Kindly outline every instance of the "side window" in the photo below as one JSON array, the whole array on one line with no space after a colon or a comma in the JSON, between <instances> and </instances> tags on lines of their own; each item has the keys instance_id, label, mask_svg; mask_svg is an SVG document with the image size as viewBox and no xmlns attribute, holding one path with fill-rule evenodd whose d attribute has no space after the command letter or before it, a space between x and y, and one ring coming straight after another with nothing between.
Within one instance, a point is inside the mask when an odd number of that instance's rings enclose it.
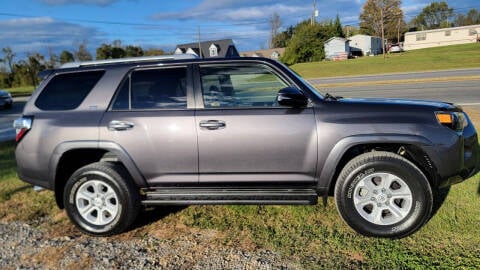
<instances>
[{"instance_id":1,"label":"side window","mask_svg":"<svg viewBox=\"0 0 480 270\"><path fill-rule=\"evenodd\" d=\"M38 97L35 104L39 109L48 111L53 110L73 110L79 106L104 74L104 71L89 71L87 72L66 73L57 75L50 80Z\"/></svg>"},{"instance_id":2,"label":"side window","mask_svg":"<svg viewBox=\"0 0 480 270\"><path fill-rule=\"evenodd\" d=\"M159 109L175 109L187 107L186 80L187 73L185 67L180 68L169 68L159 69L137 70L131 73L129 77L123 83L120 87L119 91L112 106L112 110Z\"/></svg>"},{"instance_id":3,"label":"side window","mask_svg":"<svg viewBox=\"0 0 480 270\"><path fill-rule=\"evenodd\" d=\"M201 79L202 83L204 104L205 108L238 107L271 107L277 105L276 98L278 91L288 85L267 67L258 63L253 65L236 65L214 66L201 66Z\"/></svg>"}]
</instances>

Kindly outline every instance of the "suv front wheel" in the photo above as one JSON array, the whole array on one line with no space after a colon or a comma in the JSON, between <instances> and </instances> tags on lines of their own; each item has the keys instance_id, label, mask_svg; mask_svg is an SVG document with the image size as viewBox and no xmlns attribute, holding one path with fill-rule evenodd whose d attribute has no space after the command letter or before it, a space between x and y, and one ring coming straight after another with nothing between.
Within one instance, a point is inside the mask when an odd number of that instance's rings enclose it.
<instances>
[{"instance_id":1,"label":"suv front wheel","mask_svg":"<svg viewBox=\"0 0 480 270\"><path fill-rule=\"evenodd\" d=\"M66 184L64 192L64 204L68 215L71 221L79 228L83 231L92 235L107 236L123 232L130 227L135 220L140 206L140 201L138 193L127 172L121 165L107 162L98 162L83 167L77 170L70 178Z\"/></svg>"},{"instance_id":2,"label":"suv front wheel","mask_svg":"<svg viewBox=\"0 0 480 270\"><path fill-rule=\"evenodd\" d=\"M399 155L388 152L376 151L360 155L348 162L340 174L335 189L335 197L338 210L344 221L359 233L370 236L397 238L404 237L413 233L429 220L432 209L433 201L432 190L428 181L421 170L411 162Z\"/></svg>"}]
</instances>

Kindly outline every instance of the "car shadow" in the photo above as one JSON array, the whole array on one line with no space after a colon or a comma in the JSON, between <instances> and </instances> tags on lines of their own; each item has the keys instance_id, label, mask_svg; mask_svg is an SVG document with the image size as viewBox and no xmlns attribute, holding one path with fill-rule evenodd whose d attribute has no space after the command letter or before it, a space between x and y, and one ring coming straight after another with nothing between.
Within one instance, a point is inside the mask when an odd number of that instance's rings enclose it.
<instances>
[{"instance_id":1,"label":"car shadow","mask_svg":"<svg viewBox=\"0 0 480 270\"><path fill-rule=\"evenodd\" d=\"M174 214L181 211L186 208L188 207L186 206L158 206L156 207L146 208L140 212L136 220L132 226L131 225L131 230L139 228L147 225L162 219L168 216L169 215Z\"/></svg>"}]
</instances>

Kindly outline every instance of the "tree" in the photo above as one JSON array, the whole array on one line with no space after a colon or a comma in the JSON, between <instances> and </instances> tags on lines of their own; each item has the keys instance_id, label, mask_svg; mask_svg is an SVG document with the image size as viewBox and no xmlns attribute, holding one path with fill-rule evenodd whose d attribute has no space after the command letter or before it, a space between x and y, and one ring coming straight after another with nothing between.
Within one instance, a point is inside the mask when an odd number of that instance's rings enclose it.
<instances>
[{"instance_id":1,"label":"tree","mask_svg":"<svg viewBox=\"0 0 480 270\"><path fill-rule=\"evenodd\" d=\"M137 46L129 45L125 47L126 57L139 57L144 55L144 53L143 49L139 46Z\"/></svg>"},{"instance_id":2,"label":"tree","mask_svg":"<svg viewBox=\"0 0 480 270\"><path fill-rule=\"evenodd\" d=\"M345 37L345 35L343 31L342 25L338 13L334 22L334 29L336 33L335 33L337 37Z\"/></svg>"},{"instance_id":3,"label":"tree","mask_svg":"<svg viewBox=\"0 0 480 270\"><path fill-rule=\"evenodd\" d=\"M28 72L31 80L31 84L35 87L37 86L39 82L38 80L38 76L37 76L39 72L46 69L45 59L43 55L42 55L37 52L37 53L30 54L29 53L27 65L28 63Z\"/></svg>"},{"instance_id":4,"label":"tree","mask_svg":"<svg viewBox=\"0 0 480 270\"><path fill-rule=\"evenodd\" d=\"M336 35L334 24L332 21L328 21L312 25L309 19L298 24L294 29L294 34L291 39L287 41L287 46L284 54L281 59L284 63L290 65L301 62L319 61L325 58L324 46L324 42L328 39Z\"/></svg>"},{"instance_id":5,"label":"tree","mask_svg":"<svg viewBox=\"0 0 480 270\"><path fill-rule=\"evenodd\" d=\"M111 52L112 48L111 45L103 43L100 47L99 46L96 50L96 58L97 60L110 59L112 58Z\"/></svg>"},{"instance_id":6,"label":"tree","mask_svg":"<svg viewBox=\"0 0 480 270\"><path fill-rule=\"evenodd\" d=\"M421 13L413 19L413 24L419 29L433 29L449 27L451 26L451 19L453 16L453 8L450 8L444 0L440 2L433 2L425 7L423 9Z\"/></svg>"},{"instance_id":7,"label":"tree","mask_svg":"<svg viewBox=\"0 0 480 270\"><path fill-rule=\"evenodd\" d=\"M92 56L88 50L87 49L87 44L85 39L79 46L78 51L75 52L75 56L78 61L90 61L92 60Z\"/></svg>"},{"instance_id":8,"label":"tree","mask_svg":"<svg viewBox=\"0 0 480 270\"><path fill-rule=\"evenodd\" d=\"M466 15L460 13L456 15L455 20L455 26L466 26L471 25L480 24L480 14L477 9L470 9Z\"/></svg>"},{"instance_id":9,"label":"tree","mask_svg":"<svg viewBox=\"0 0 480 270\"><path fill-rule=\"evenodd\" d=\"M384 52L385 50L385 38L392 39L397 39L397 34L400 30L401 23L403 20L403 12L401 8L401 0L367 0L363 7L362 13L360 15L360 33L377 36L381 36L382 40L382 46Z\"/></svg>"},{"instance_id":10,"label":"tree","mask_svg":"<svg viewBox=\"0 0 480 270\"><path fill-rule=\"evenodd\" d=\"M275 37L278 35L279 27L280 29L282 23L278 14L275 12L270 18L269 22L270 26L270 34L269 47L270 49L275 47L274 45L274 41Z\"/></svg>"},{"instance_id":11,"label":"tree","mask_svg":"<svg viewBox=\"0 0 480 270\"><path fill-rule=\"evenodd\" d=\"M61 53L59 58L60 64L64 64L69 62L73 62L74 60L74 55L70 52L66 50L63 50Z\"/></svg>"},{"instance_id":12,"label":"tree","mask_svg":"<svg viewBox=\"0 0 480 270\"><path fill-rule=\"evenodd\" d=\"M272 46L275 48L282 48L287 46L287 41L291 39L293 35L294 29L294 27L293 26L289 26L286 30L278 34L273 38L272 42Z\"/></svg>"},{"instance_id":13,"label":"tree","mask_svg":"<svg viewBox=\"0 0 480 270\"><path fill-rule=\"evenodd\" d=\"M14 71L14 59L16 55L12 50L10 47L6 47L2 49L2 50L4 54L5 55L4 60L6 63L8 67L10 72L13 73Z\"/></svg>"},{"instance_id":14,"label":"tree","mask_svg":"<svg viewBox=\"0 0 480 270\"><path fill-rule=\"evenodd\" d=\"M50 47L48 47L49 60L46 63L46 68L51 69L55 68L56 67L58 62L59 62L57 55L54 53L52 48Z\"/></svg>"},{"instance_id":15,"label":"tree","mask_svg":"<svg viewBox=\"0 0 480 270\"><path fill-rule=\"evenodd\" d=\"M157 56L164 55L165 53L165 51L159 48L151 48L147 49L144 53L144 56Z\"/></svg>"}]
</instances>

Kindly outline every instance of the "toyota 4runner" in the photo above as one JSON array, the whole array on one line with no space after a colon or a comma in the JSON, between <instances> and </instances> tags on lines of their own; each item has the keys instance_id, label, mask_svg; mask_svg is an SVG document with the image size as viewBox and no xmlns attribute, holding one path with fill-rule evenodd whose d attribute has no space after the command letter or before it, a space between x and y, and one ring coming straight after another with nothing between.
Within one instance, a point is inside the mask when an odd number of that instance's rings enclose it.
<instances>
[{"instance_id":1,"label":"toyota 4runner","mask_svg":"<svg viewBox=\"0 0 480 270\"><path fill-rule=\"evenodd\" d=\"M341 98L321 93L281 63L264 58L200 59L187 55L71 63L42 73L43 80L25 106L22 117L13 122L17 132L16 157L19 177L25 182L53 190L59 207L65 209L70 219L80 230L93 235L111 235L125 231L133 222L142 206L208 204L317 204L318 198L333 195L340 215L358 233L371 236L399 238L412 234L430 219L445 188L471 177L478 171L478 140L474 127L466 114L456 105L440 102L392 99L359 99Z\"/></svg>"}]
</instances>

